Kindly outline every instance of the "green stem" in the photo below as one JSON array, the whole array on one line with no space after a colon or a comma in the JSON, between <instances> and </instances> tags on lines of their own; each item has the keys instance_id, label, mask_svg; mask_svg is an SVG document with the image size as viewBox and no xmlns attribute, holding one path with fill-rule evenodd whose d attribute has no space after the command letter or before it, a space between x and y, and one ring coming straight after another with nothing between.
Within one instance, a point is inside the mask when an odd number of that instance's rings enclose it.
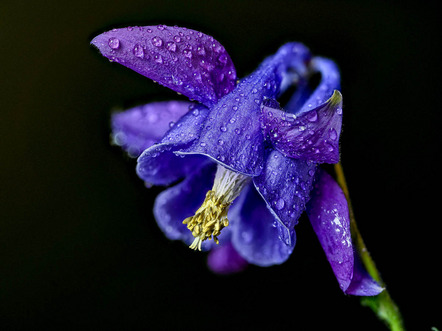
<instances>
[{"instance_id":1,"label":"green stem","mask_svg":"<svg viewBox=\"0 0 442 331\"><path fill-rule=\"evenodd\" d=\"M364 265L369 273L382 287L386 287L374 262L366 247L358 228L355 219L349 196L349 192L341 163L337 163L334 167L337 178L336 178L346 197L348 204L352 237L354 243ZM386 289L377 296L369 297L361 297L361 304L370 307L380 319L386 323L392 331L404 331L403 321L399 310Z\"/></svg>"}]
</instances>

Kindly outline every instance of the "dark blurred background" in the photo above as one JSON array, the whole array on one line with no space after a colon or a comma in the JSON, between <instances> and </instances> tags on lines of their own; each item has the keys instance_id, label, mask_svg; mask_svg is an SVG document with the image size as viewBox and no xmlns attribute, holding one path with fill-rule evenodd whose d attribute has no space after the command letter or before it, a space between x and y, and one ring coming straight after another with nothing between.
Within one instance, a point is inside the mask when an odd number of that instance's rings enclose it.
<instances>
[{"instance_id":1,"label":"dark blurred background","mask_svg":"<svg viewBox=\"0 0 442 331\"><path fill-rule=\"evenodd\" d=\"M384 330L383 326L366 307L360 307L358 298L343 295L307 219L303 217L297 229L299 242L288 263L270 268L249 267L243 274L225 277L215 276L205 267L205 254L192 252L181 243L168 241L157 227L151 213L154 197L161 189L146 190L134 173L135 162L109 143L109 118L111 111L150 101L177 98L176 94L125 68L103 58L88 43L96 34L115 27L162 24L186 26L213 35L229 52L241 77L251 72L261 61L286 41L302 41L316 54L333 58L341 67L344 104L344 130L341 138L342 158L359 227L390 291L403 312L408 330L429 330L433 326L442 327L440 312L441 283L440 274L440 178L438 161L440 153L440 64L438 10L428 2L344 1L163 1L157 0L71 1L17 1L1 0L0 5L0 111L1 115L0 208L0 328L4 330L29 329L53 329L246 330L254 328L278 330Z\"/></svg>"}]
</instances>

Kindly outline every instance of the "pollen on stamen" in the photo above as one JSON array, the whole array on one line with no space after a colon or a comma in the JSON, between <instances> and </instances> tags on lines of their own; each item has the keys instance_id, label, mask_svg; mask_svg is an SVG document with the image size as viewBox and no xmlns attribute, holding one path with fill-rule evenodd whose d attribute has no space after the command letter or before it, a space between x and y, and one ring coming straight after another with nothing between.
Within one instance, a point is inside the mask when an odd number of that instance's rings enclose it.
<instances>
[{"instance_id":1,"label":"pollen on stamen","mask_svg":"<svg viewBox=\"0 0 442 331\"><path fill-rule=\"evenodd\" d=\"M249 177L243 175L229 170L218 164L218 166L213 187L207 193L204 201L200 208L196 211L194 216L186 218L183 222L192 233L195 238L189 248L201 251L202 242L208 239L211 240L213 239L216 244L219 244L218 236L220 235L222 229L228 226L229 222L227 218L228 211L231 204L238 196L244 187L249 182Z\"/></svg>"}]
</instances>

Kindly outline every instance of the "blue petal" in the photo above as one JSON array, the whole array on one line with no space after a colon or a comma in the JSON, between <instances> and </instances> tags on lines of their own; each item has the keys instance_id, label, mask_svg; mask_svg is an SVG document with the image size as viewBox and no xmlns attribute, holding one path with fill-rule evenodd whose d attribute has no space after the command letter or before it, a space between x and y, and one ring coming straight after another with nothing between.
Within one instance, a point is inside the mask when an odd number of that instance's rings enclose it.
<instances>
[{"instance_id":1,"label":"blue petal","mask_svg":"<svg viewBox=\"0 0 442 331\"><path fill-rule=\"evenodd\" d=\"M137 170L137 175L148 184L159 185L167 185L183 177L187 174L209 162L208 158L198 155L190 155L185 157L176 155L175 153L189 146L200 134L202 124L210 111L202 105L195 105L192 109L177 122L173 126L165 135L159 144L154 145L144 151L138 159Z\"/></svg>"},{"instance_id":2,"label":"blue petal","mask_svg":"<svg viewBox=\"0 0 442 331\"><path fill-rule=\"evenodd\" d=\"M287 245L280 240L281 232L285 231L277 221L274 216L269 210L261 197L252 186L249 186L248 191L241 194L238 202L239 208L232 210L229 216L234 223L231 230L232 234L232 242L234 249L248 262L260 266L268 266L285 262L290 255L295 245L296 239L293 231L291 243Z\"/></svg>"},{"instance_id":3,"label":"blue petal","mask_svg":"<svg viewBox=\"0 0 442 331\"><path fill-rule=\"evenodd\" d=\"M339 139L342 123L342 97L339 91L335 90L331 98L324 103L315 108L296 115L291 114L275 108L264 106L262 110L262 128L267 138L272 142L273 146L286 156L293 158L313 161L319 163L335 163L339 162Z\"/></svg>"},{"instance_id":4,"label":"blue petal","mask_svg":"<svg viewBox=\"0 0 442 331\"><path fill-rule=\"evenodd\" d=\"M167 189L158 195L155 201L153 212L156 220L161 230L165 233L166 237L172 240L181 240L190 245L194 239L193 235L186 225L181 222L188 217L193 216L196 210L200 207L204 200L207 192L212 187L216 169L216 165L212 163L191 173L180 183L172 187ZM213 241L205 241L202 247L206 250L212 245Z\"/></svg>"},{"instance_id":5,"label":"blue petal","mask_svg":"<svg viewBox=\"0 0 442 331\"><path fill-rule=\"evenodd\" d=\"M290 43L281 47L275 55L266 59L260 67L251 75L241 81L233 91L224 97L212 108L199 138L193 145L181 153L201 154L209 156L229 169L251 176L257 176L262 170L264 155L264 139L261 131L259 119L261 106L264 99L276 97L285 86L290 79L292 72L304 74L306 62L309 58L309 51L303 45L296 43Z\"/></svg>"},{"instance_id":6,"label":"blue petal","mask_svg":"<svg viewBox=\"0 0 442 331\"><path fill-rule=\"evenodd\" d=\"M175 91L209 106L215 103L218 99L232 90L236 83L236 73L231 58L222 45L212 37L190 29L179 27L170 27L163 25L157 26L131 27L111 30L103 33L94 38L91 43L97 47L104 56L133 70Z\"/></svg>"},{"instance_id":7,"label":"blue petal","mask_svg":"<svg viewBox=\"0 0 442 331\"><path fill-rule=\"evenodd\" d=\"M321 75L321 80L318 86L311 95L301 108L297 111L292 111L298 115L302 113L313 109L321 105L327 101L333 94L335 90L340 90L340 75L339 70L337 66L332 60L320 57L314 57L310 63L310 68L311 72L319 72Z\"/></svg>"},{"instance_id":8,"label":"blue petal","mask_svg":"<svg viewBox=\"0 0 442 331\"><path fill-rule=\"evenodd\" d=\"M266 202L278 221L285 230L281 232L281 240L288 245L292 245L292 238L294 234L294 228L308 201L313 184L316 167L316 163L305 161L287 158L278 151L274 149L267 158L264 171L258 176L253 179L254 184L258 191Z\"/></svg>"},{"instance_id":9,"label":"blue petal","mask_svg":"<svg viewBox=\"0 0 442 331\"><path fill-rule=\"evenodd\" d=\"M192 103L181 101L169 101L165 102L156 102L143 105L132 108L123 112L113 114L111 119L112 127L112 138L114 143L120 146L132 157L137 157L147 148L160 141L164 134L169 130L170 124L179 120L189 109Z\"/></svg>"},{"instance_id":10,"label":"blue petal","mask_svg":"<svg viewBox=\"0 0 442 331\"><path fill-rule=\"evenodd\" d=\"M231 242L222 243L222 244L213 247L213 248L209 253L207 260L208 267L214 272L218 274L229 274L239 272L243 270L247 267L248 263L245 259L240 256L233 246Z\"/></svg>"},{"instance_id":11,"label":"blue petal","mask_svg":"<svg viewBox=\"0 0 442 331\"><path fill-rule=\"evenodd\" d=\"M354 252L351 236L348 206L345 196L341 189L334 179L324 171L321 171L313 193L307 209L308 216L315 232L337 279L340 287L345 293L355 295L375 295L380 293L382 289L368 274L358 262Z\"/></svg>"}]
</instances>

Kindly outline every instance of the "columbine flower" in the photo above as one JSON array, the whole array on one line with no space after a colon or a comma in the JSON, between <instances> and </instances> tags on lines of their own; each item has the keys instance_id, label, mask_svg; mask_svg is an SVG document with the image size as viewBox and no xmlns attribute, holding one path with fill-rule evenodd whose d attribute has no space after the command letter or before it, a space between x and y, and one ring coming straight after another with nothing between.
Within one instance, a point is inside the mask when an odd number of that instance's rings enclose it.
<instances>
[{"instance_id":1,"label":"columbine flower","mask_svg":"<svg viewBox=\"0 0 442 331\"><path fill-rule=\"evenodd\" d=\"M134 108L112 116L113 140L133 156L138 156L137 173L148 185L175 185L162 192L155 201L154 214L159 226L169 239L182 240L196 250L212 250L207 260L212 270L222 273L240 270L248 263L264 266L283 263L290 255L296 243L295 226L305 209L343 291L355 295L376 295L382 290L364 271L353 252L347 202L341 190L333 178L317 166L322 163L337 163L339 159L339 138L342 120L342 98L339 89L339 73L333 61L319 57L312 57L308 49L300 43L287 43L264 61L254 73L239 81L230 57L222 45L210 36L190 29L160 25L155 26L115 29L97 36L92 42L105 56L191 99L193 102L178 101L158 102ZM282 110L277 99L292 84L297 84L297 89ZM312 93L307 82L314 72L322 75L319 85Z\"/></svg>"}]
</instances>

